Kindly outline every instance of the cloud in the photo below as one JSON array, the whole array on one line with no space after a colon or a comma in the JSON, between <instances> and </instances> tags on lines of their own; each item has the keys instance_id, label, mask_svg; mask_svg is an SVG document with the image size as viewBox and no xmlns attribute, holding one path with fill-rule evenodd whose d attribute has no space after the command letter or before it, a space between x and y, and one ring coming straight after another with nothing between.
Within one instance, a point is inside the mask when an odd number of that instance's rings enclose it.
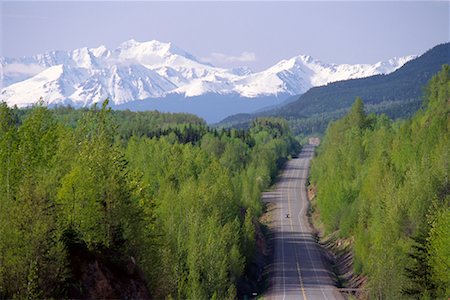
<instances>
[{"instance_id":1,"label":"cloud","mask_svg":"<svg viewBox=\"0 0 450 300\"><path fill-rule=\"evenodd\" d=\"M3 66L3 72L6 73L12 73L28 75L34 75L44 70L45 68L37 64L26 64L16 63L13 63Z\"/></svg>"},{"instance_id":2,"label":"cloud","mask_svg":"<svg viewBox=\"0 0 450 300\"><path fill-rule=\"evenodd\" d=\"M240 54L240 55L236 56L228 55L222 53L218 53L216 52L212 53L207 57L201 58L206 62L207 62L219 64L236 63L247 62L251 62L256 61L256 54L253 52L249 52L245 51Z\"/></svg>"}]
</instances>

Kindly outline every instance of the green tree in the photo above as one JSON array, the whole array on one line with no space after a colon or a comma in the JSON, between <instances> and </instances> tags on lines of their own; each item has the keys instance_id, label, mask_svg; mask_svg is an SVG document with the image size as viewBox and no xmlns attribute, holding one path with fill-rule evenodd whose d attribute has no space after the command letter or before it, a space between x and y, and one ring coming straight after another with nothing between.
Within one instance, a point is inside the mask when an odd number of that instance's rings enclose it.
<instances>
[{"instance_id":1,"label":"green tree","mask_svg":"<svg viewBox=\"0 0 450 300\"><path fill-rule=\"evenodd\" d=\"M128 185L127 178L126 162L118 146L114 144L114 125L112 121L110 109L106 107L109 101L105 101L100 110L93 108L85 118L81 120L79 134L81 138L78 155L70 171L62 180L62 185L58 193L59 201L64 210L66 228L73 228L92 249L99 247L119 247L129 233L131 214L134 205L131 201L131 192Z\"/></svg>"},{"instance_id":2,"label":"green tree","mask_svg":"<svg viewBox=\"0 0 450 300\"><path fill-rule=\"evenodd\" d=\"M371 296L378 298L397 299L406 295L425 298L444 297L448 294L447 266L449 242L444 233L448 231L449 141L449 124L450 66L443 66L442 71L431 79L425 91L425 108L409 120L392 123L385 116L365 115L362 101L357 99L347 115L330 125L319 149L317 158L312 161L311 178L313 183L317 185L317 207L327 232L337 234L350 240L354 249L355 271L367 275Z\"/></svg>"},{"instance_id":3,"label":"green tree","mask_svg":"<svg viewBox=\"0 0 450 300\"><path fill-rule=\"evenodd\" d=\"M54 197L55 191L49 189L49 175L52 168L52 158L55 152L58 141L58 133L55 122L50 111L40 105L36 105L17 132L17 145L10 155L15 160L17 175L15 180L14 189L10 188L7 194L11 201L4 202L7 206L1 211L9 216L5 218L7 225L2 233L1 258L2 262L1 275L3 293L8 297L47 297L51 295L61 296L64 291L64 281L66 277L65 250L58 238ZM11 144L3 146L11 149Z\"/></svg>"}]
</instances>

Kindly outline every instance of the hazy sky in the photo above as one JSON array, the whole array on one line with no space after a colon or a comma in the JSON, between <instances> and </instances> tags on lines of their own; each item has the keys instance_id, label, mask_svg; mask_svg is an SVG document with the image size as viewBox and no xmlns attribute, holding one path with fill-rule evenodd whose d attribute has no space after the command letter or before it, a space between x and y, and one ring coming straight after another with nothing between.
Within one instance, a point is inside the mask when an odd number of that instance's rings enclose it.
<instances>
[{"instance_id":1,"label":"hazy sky","mask_svg":"<svg viewBox=\"0 0 450 300\"><path fill-rule=\"evenodd\" d=\"M256 2L151 2L147 1L133 2L124 1L76 2L54 2L31 1L17 2L0 0L1 34L0 56L15 57L40 53L50 50L68 50L85 46L94 47L105 45L111 49L132 38L141 41L154 39L166 42L170 41L196 56L219 66L230 67L246 64L256 71L267 67L283 59L302 54L307 54L329 63L371 63L397 56L420 54L439 43L449 41L449 19L450 13L448 1L382 2L341 2L337 1L327 2Z\"/></svg>"}]
</instances>

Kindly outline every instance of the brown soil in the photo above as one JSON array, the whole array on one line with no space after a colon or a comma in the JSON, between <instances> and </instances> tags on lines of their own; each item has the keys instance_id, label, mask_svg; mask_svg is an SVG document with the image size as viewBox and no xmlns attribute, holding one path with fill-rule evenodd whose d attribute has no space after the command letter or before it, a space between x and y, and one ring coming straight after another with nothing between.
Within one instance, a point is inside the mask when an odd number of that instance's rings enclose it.
<instances>
[{"instance_id":1,"label":"brown soil","mask_svg":"<svg viewBox=\"0 0 450 300\"><path fill-rule=\"evenodd\" d=\"M99 252L94 252L88 249L84 243L75 239L69 243L68 247L69 257L69 266L71 273L67 289L67 297L73 299L151 299L150 294L146 286L146 282L142 273L137 266L133 257L123 257L118 252L111 250L106 250Z\"/></svg>"}]
</instances>

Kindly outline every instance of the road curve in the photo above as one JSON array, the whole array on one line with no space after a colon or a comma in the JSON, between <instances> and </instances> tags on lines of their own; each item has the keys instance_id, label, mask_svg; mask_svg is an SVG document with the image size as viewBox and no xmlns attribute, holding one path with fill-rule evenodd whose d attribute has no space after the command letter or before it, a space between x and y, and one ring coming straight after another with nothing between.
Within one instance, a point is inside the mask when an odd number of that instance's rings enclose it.
<instances>
[{"instance_id":1,"label":"road curve","mask_svg":"<svg viewBox=\"0 0 450 300\"><path fill-rule=\"evenodd\" d=\"M268 292L264 295L264 299L344 299L335 286L329 270L325 268L321 249L314 238L306 215L308 207L308 203L306 191L306 182L308 174L310 161L313 156L314 146L306 145L298 157L287 162L285 169L273 191L263 193L263 201L273 203L271 226L274 232L273 242L274 250L274 257L273 262L269 269L270 284Z\"/></svg>"}]
</instances>

